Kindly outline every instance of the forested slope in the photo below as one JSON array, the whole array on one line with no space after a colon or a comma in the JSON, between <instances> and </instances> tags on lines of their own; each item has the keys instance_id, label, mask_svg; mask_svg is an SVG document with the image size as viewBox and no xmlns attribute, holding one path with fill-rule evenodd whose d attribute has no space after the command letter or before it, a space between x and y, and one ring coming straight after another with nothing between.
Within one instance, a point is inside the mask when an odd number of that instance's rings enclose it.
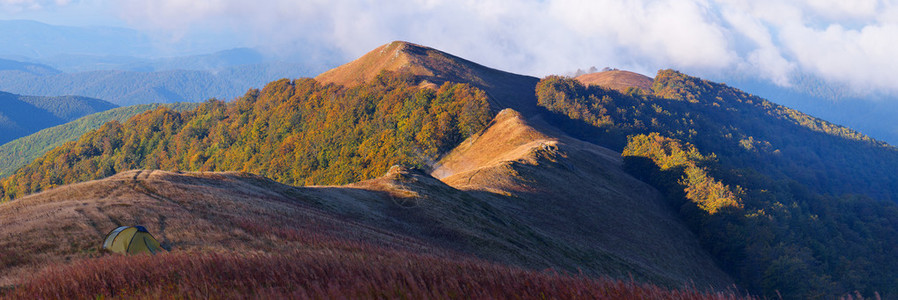
<instances>
[{"instance_id":1,"label":"forested slope","mask_svg":"<svg viewBox=\"0 0 898 300\"><path fill-rule=\"evenodd\" d=\"M897 293L898 261L891 254L898 246L898 209L894 202L898 187L893 170L898 166L898 152L892 147L852 130L826 122L723 85L665 70L655 77L652 94L630 89L628 95L594 86L586 87L572 79L549 77L540 82L537 89L539 104L546 109L553 123L582 138L623 151L627 168L635 175L651 183L666 193L669 201L700 237L704 245L746 289L769 296L780 294L788 298L832 296L856 289L868 295L878 292L890 295Z\"/></svg>"},{"instance_id":2,"label":"forested slope","mask_svg":"<svg viewBox=\"0 0 898 300\"><path fill-rule=\"evenodd\" d=\"M239 99L228 103L212 100L191 111L179 112L163 107L137 116L124 123L110 122L72 142L52 150L3 180L0 198L10 199L56 186L105 177L122 171L139 168L169 170L217 171L222 170L251 172L288 184L337 184L372 178L385 172L389 166L400 164L422 167L471 134L480 130L489 122L491 115L485 93L468 85L447 83L435 90L417 87L410 77L397 74L383 73L372 83L349 88L332 85L323 85L312 79L282 80L271 83L261 90L252 90Z\"/></svg>"}]
</instances>

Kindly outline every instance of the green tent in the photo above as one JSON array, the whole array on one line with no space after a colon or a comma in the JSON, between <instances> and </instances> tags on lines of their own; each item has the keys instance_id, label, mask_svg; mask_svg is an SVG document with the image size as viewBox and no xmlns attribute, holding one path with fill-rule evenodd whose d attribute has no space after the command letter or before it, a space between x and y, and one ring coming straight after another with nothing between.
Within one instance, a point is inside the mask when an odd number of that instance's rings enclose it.
<instances>
[{"instance_id":1,"label":"green tent","mask_svg":"<svg viewBox=\"0 0 898 300\"><path fill-rule=\"evenodd\" d=\"M163 251L159 242L142 226L122 226L115 229L108 234L102 248L115 253L129 254L148 253L154 254Z\"/></svg>"}]
</instances>

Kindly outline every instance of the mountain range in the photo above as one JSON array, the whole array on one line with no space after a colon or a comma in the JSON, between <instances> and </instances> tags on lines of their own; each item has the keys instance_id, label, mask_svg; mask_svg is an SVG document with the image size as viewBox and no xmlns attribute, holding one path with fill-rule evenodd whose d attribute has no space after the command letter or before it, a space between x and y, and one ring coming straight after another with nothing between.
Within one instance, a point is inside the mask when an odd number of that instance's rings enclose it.
<instances>
[{"instance_id":1,"label":"mountain range","mask_svg":"<svg viewBox=\"0 0 898 300\"><path fill-rule=\"evenodd\" d=\"M60 54L71 53L94 54L99 55L113 53L120 55L143 55L147 49L153 49L151 38L134 30L114 27L81 27L53 25L29 20L0 20L0 38L8 42L0 54L9 57L47 57Z\"/></svg>"},{"instance_id":2,"label":"mountain range","mask_svg":"<svg viewBox=\"0 0 898 300\"><path fill-rule=\"evenodd\" d=\"M0 50L0 91L25 95L44 96L75 95L106 100L120 106L139 104L185 102L201 102L211 98L230 99L240 96L247 90L281 78L296 78L320 72L322 64L311 62L296 63L297 59L264 53L260 50L192 40L178 44L181 52L158 48L153 37L135 30L113 27L79 27L61 26L26 20L0 20L0 40L6 41L6 47Z\"/></svg>"},{"instance_id":3,"label":"mountain range","mask_svg":"<svg viewBox=\"0 0 898 300\"><path fill-rule=\"evenodd\" d=\"M248 89L260 86L275 79L298 77L306 72L304 66L297 64L270 62L230 66L214 69L182 69L188 67L198 67L215 66L222 61L213 59L203 63L202 59L181 58L148 65L137 63L130 68L141 70L160 70L158 71L132 71L111 69L76 72L63 72L46 65L6 60L0 60L0 90L20 94L44 96L59 95L79 95L107 100L119 106L125 106L139 104L185 102L201 102L211 98L227 99L237 97ZM178 64L179 69L170 69ZM192 64L182 63L190 60Z\"/></svg>"},{"instance_id":4,"label":"mountain range","mask_svg":"<svg viewBox=\"0 0 898 300\"><path fill-rule=\"evenodd\" d=\"M891 171L898 167L898 149L876 139L732 88L671 70L661 70L653 78L622 70L571 77L550 76L542 79L492 69L438 50L405 42L393 42L314 78L275 81L229 102L211 100L184 112L160 107L122 122L110 122L44 154L0 182L0 237L2 283L11 285L9 296L35 290L38 282L81 282L79 293L124 297L150 291L188 295L205 281L162 279L120 291L86 281L125 261L99 256L97 246L106 231L125 224L144 224L172 253L159 256L185 266L191 261L178 253L194 253L195 264L216 252L236 263L255 261L246 253L264 253L260 262L310 253L339 253L309 263L317 269L363 256L378 262L394 254L411 257L406 265L388 259L384 267L365 276L390 279L425 271L413 266L425 262L451 270L467 259L527 271L548 269L586 277L631 280L680 291L723 291L735 285L740 293L791 299L823 298L857 294L889 298L897 294L898 261L889 254L898 246L897 178ZM457 293L478 282L465 274L441 273L440 282L458 282L456 287L433 289ZM220 282L219 287L239 294L238 284ZM29 281L23 274L51 265ZM389 294L390 287L374 286L367 289ZM284 290L250 290L284 296ZM53 239L37 238L53 231ZM507 282L497 290L515 288Z\"/></svg>"},{"instance_id":5,"label":"mountain range","mask_svg":"<svg viewBox=\"0 0 898 300\"><path fill-rule=\"evenodd\" d=\"M73 73L108 70L116 70L138 72L153 72L179 70L217 70L240 66L270 63L274 62L258 51L248 48L234 48L226 50L205 54L156 58L143 58L131 56L96 55L78 54L61 54L46 58L32 59L39 63L51 66L63 72Z\"/></svg>"}]
</instances>

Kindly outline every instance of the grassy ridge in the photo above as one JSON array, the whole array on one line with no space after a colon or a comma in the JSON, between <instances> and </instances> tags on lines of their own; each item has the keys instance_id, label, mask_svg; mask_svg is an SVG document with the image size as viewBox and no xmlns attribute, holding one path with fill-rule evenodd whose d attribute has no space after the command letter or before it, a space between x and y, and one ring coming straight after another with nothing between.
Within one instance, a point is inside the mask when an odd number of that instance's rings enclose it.
<instances>
[{"instance_id":1,"label":"grassy ridge","mask_svg":"<svg viewBox=\"0 0 898 300\"><path fill-rule=\"evenodd\" d=\"M54 148L60 146L66 142L75 140L86 132L94 130L109 121L123 122L139 113L157 108L161 105L179 111L193 109L200 103L173 103L171 104L145 104L116 108L82 117L71 122L45 129L30 135L9 142L0 146L0 177L6 177L17 169Z\"/></svg>"}]
</instances>

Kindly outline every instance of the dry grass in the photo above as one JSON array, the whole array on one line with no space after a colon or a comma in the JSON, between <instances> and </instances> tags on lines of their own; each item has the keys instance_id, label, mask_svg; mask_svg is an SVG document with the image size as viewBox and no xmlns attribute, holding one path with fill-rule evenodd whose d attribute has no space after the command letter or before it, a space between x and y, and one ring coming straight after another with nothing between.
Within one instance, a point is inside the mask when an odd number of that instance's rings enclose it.
<instances>
[{"instance_id":1,"label":"dry grass","mask_svg":"<svg viewBox=\"0 0 898 300\"><path fill-rule=\"evenodd\" d=\"M63 229L70 206L100 210L109 219L134 220L135 215L115 212L117 208L142 211L146 220L153 220L153 209L169 213L164 224L144 223L174 251L154 256L126 256L91 253L63 257L53 253L78 252L77 245L36 243L36 238L23 238L24 243L8 244L2 257L30 266L27 271L14 272L18 286L0 289L0 298L22 299L135 298L353 298L406 298L410 299L451 298L491 299L510 298L618 299L624 298L675 299L733 299L739 296L731 292L705 294L694 289L674 290L626 281L590 278L529 270L484 261L459 252L424 244L427 233L410 234L421 239L395 233L397 224L377 223L358 216L350 218L314 208L316 202L326 198L339 210L367 211L373 220L381 213L386 218L413 219L408 208L401 208L402 214L393 214L379 205L396 208L396 204L374 196L408 191L418 198L420 223L408 221L402 225L429 228L459 226L473 232L480 230L470 225L487 222L476 218L492 212L482 211L440 216L446 212L481 206L472 199L436 199L453 195L453 189L435 179L408 169L394 168L383 178L359 183L351 187L319 187L300 189L282 186L260 177L234 173L193 173L183 174L155 171L131 171L106 179L71 186L20 199L19 214L29 217L49 205L60 208L38 219L48 226L41 231L20 233L19 237L62 229L53 239L71 235L92 239L91 230ZM498 234L486 238L498 241L501 235L516 239L516 243L527 243L527 239L494 224L486 224ZM502 216L492 215L502 222L515 222ZM513 251L501 247L487 250L496 252ZM34 227L6 224L10 229ZM89 219L100 215L82 214ZM11 208L3 205L0 212Z\"/></svg>"},{"instance_id":2,"label":"dry grass","mask_svg":"<svg viewBox=\"0 0 898 300\"><path fill-rule=\"evenodd\" d=\"M226 252L179 252L150 256L110 256L51 266L30 277L27 283L9 293L6 298L52 299L107 298L142 298L305 299L315 298L340 299L508 299L742 299L733 291L708 294L691 289L673 290L616 280L586 278L550 272L529 271L473 260L452 260L412 253L392 252L368 248L362 252L346 251L316 251L294 250L279 254Z\"/></svg>"},{"instance_id":3,"label":"dry grass","mask_svg":"<svg viewBox=\"0 0 898 300\"><path fill-rule=\"evenodd\" d=\"M440 160L432 173L434 177L442 179L458 174L472 171L485 166L490 166L506 161L513 161L525 157L534 148L544 146L553 146L557 140L525 124L522 114L510 109L505 109L498 114L483 133L469 138ZM455 182L450 179L446 182Z\"/></svg>"},{"instance_id":4,"label":"dry grass","mask_svg":"<svg viewBox=\"0 0 898 300\"><path fill-rule=\"evenodd\" d=\"M405 44L401 42L393 42L381 46L371 51L367 54L353 61L322 73L318 75L315 79L323 83L333 83L348 86L355 86L369 81L373 79L382 71L405 71L410 72L414 75L418 75L433 76L433 73L418 66L410 65L412 57L404 54L403 51Z\"/></svg>"},{"instance_id":5,"label":"dry grass","mask_svg":"<svg viewBox=\"0 0 898 300\"><path fill-rule=\"evenodd\" d=\"M128 171L106 179L61 187L0 205L0 286L14 284L21 275L50 263L95 256L106 233L118 226L139 224L145 226L165 248L183 250L221 250L226 249L275 250L290 246L281 242L286 238L278 236L276 229L287 228L295 232L304 232L313 237L339 236L344 241L362 241L419 251L425 251L421 242L351 220L315 205L315 199L346 198L344 190L322 189L298 189L278 184L263 178L246 174L228 173L192 173L182 174L159 171ZM378 193L366 192L362 195L373 199ZM260 226L269 230L262 231L254 230Z\"/></svg>"},{"instance_id":6,"label":"dry grass","mask_svg":"<svg viewBox=\"0 0 898 300\"><path fill-rule=\"evenodd\" d=\"M653 79L644 75L632 72L619 70L610 70L612 71L607 71L585 74L574 78L585 85L596 85L624 92L631 87L635 87L648 92L652 92Z\"/></svg>"}]
</instances>

